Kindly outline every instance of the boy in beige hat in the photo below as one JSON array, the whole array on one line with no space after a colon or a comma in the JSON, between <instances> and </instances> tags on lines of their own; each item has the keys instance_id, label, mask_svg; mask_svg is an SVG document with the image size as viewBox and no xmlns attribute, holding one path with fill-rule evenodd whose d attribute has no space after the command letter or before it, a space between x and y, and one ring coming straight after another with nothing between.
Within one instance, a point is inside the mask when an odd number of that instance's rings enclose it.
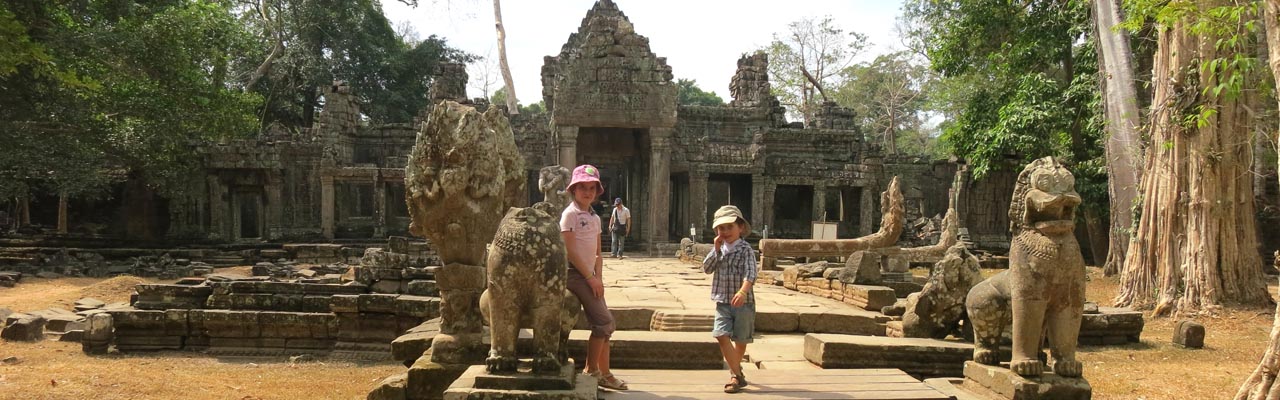
<instances>
[{"instance_id":1,"label":"boy in beige hat","mask_svg":"<svg viewBox=\"0 0 1280 400\"><path fill-rule=\"evenodd\" d=\"M712 250L705 258L702 268L704 273L713 274L711 299L716 302L716 312L712 332L719 344L722 354L731 372L731 379L724 387L725 393L737 393L748 384L740 366L747 344L753 342L755 307L752 287L757 277L755 256L750 244L743 238L750 233L750 225L737 207L727 204L716 211L712 225L716 232Z\"/></svg>"}]
</instances>

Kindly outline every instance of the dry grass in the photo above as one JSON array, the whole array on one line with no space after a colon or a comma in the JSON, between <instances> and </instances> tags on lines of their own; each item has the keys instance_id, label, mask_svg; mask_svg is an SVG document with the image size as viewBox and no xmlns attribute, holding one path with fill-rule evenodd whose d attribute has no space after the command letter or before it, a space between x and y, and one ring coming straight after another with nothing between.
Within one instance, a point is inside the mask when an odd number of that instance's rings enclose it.
<instances>
[{"instance_id":1,"label":"dry grass","mask_svg":"<svg viewBox=\"0 0 1280 400\"><path fill-rule=\"evenodd\" d=\"M363 399L379 379L405 371L404 366L394 363L367 365L338 362L313 362L293 364L280 360L226 361L195 353L172 352L134 355L88 356L82 353L79 344L47 341L38 343L0 342L0 359L15 355L22 361L15 365L0 364L0 399L220 399Z\"/></svg>"},{"instance_id":2,"label":"dry grass","mask_svg":"<svg viewBox=\"0 0 1280 400\"><path fill-rule=\"evenodd\" d=\"M221 359L197 353L173 352L99 356L83 355L79 344L50 341L35 343L0 342L0 360L15 355L20 361L16 364L0 363L0 400L17 399L241 399L363 399L376 382L385 377L406 371L403 366L395 363L363 364L324 361L293 364L284 359ZM133 285L156 280L124 276L104 280L91 278L26 279L14 288L0 288L0 306L17 311L30 311L53 307L71 308L75 300L90 296L108 302L127 301Z\"/></svg>"},{"instance_id":3,"label":"dry grass","mask_svg":"<svg viewBox=\"0 0 1280 400\"><path fill-rule=\"evenodd\" d=\"M1259 362L1267 344L1274 314L1274 308L1230 309L1192 317L1206 327L1205 349L1183 349L1170 343L1178 319L1164 318L1146 320L1141 343L1117 346L1083 348L1080 356L1085 364L1085 376L1093 387L1094 399L1230 399ZM1088 299L1103 305L1110 304L1118 290L1118 279L1103 277L1098 269L1090 267L1087 295Z\"/></svg>"}]
</instances>

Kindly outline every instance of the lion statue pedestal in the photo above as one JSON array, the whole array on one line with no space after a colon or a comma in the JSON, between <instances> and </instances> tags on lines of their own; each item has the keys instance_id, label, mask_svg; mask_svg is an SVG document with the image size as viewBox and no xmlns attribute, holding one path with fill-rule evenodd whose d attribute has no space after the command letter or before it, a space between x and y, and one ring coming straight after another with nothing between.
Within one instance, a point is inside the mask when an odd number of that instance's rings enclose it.
<instances>
[{"instance_id":1,"label":"lion statue pedestal","mask_svg":"<svg viewBox=\"0 0 1280 400\"><path fill-rule=\"evenodd\" d=\"M1012 238L1009 256L1009 269L974 286L968 293L965 304L974 332L975 345L974 360L965 365L965 385L981 386L1010 399L1089 399L1092 391L1082 376L1082 363L1075 358L1085 296L1085 268L1079 245L1074 237L1075 209L1082 203L1079 194L1074 190L1074 176L1053 158L1047 157L1032 162L1018 175L1009 212ZM1012 356L1007 369L1003 368L998 355L1002 333L1011 328ZM1040 350L1047 346L1051 357L1048 368Z\"/></svg>"}]
</instances>

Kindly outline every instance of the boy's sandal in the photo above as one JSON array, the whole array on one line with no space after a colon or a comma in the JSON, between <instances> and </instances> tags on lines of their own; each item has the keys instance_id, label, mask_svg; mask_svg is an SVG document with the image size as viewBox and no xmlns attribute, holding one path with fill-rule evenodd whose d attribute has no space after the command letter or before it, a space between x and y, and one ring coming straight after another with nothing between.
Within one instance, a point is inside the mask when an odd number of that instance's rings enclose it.
<instances>
[{"instance_id":1,"label":"boy's sandal","mask_svg":"<svg viewBox=\"0 0 1280 400\"><path fill-rule=\"evenodd\" d=\"M745 377L745 373L739 373L736 377L738 380L740 387L745 387L749 384Z\"/></svg>"},{"instance_id":2,"label":"boy's sandal","mask_svg":"<svg viewBox=\"0 0 1280 400\"><path fill-rule=\"evenodd\" d=\"M739 393L744 385L741 381L738 376L733 376L728 383L724 385L724 393Z\"/></svg>"},{"instance_id":3,"label":"boy's sandal","mask_svg":"<svg viewBox=\"0 0 1280 400\"><path fill-rule=\"evenodd\" d=\"M622 391L628 390L626 382L618 379L611 373L607 375L598 376L598 386L608 389Z\"/></svg>"}]
</instances>

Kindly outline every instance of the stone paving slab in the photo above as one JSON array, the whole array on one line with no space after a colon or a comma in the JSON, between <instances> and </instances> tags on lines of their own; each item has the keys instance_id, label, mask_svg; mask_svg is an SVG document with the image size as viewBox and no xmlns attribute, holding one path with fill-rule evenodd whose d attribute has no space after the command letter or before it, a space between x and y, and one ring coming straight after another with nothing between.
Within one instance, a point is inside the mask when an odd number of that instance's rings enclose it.
<instances>
[{"instance_id":1,"label":"stone paving slab","mask_svg":"<svg viewBox=\"0 0 1280 400\"><path fill-rule=\"evenodd\" d=\"M805 336L804 353L806 359L824 368L883 368L888 367L899 368L910 374L927 377L963 376L964 362L972 359L972 343L916 338L895 338L867 336L823 334L809 334Z\"/></svg>"},{"instance_id":2,"label":"stone paving slab","mask_svg":"<svg viewBox=\"0 0 1280 400\"><path fill-rule=\"evenodd\" d=\"M606 284L606 297L621 330L640 329L656 329L682 331L695 331L708 330L709 319L714 315L714 304L710 299L709 281L711 276L700 272L700 266L666 258L629 258L625 259L606 259L602 276ZM884 325L890 318L841 301L793 291L771 285L756 285L757 332L810 332L869 335L884 335ZM646 315L651 315L652 321L641 321Z\"/></svg>"},{"instance_id":3,"label":"stone paving slab","mask_svg":"<svg viewBox=\"0 0 1280 400\"><path fill-rule=\"evenodd\" d=\"M769 370L748 371L747 378L750 383L738 396L754 399L821 399L941 400L950 398L900 371L891 369L838 370ZM727 371L615 370L614 374L627 380L630 390L623 392L602 392L601 399L697 399L726 398L731 395L723 393L723 386L728 380Z\"/></svg>"}]
</instances>

